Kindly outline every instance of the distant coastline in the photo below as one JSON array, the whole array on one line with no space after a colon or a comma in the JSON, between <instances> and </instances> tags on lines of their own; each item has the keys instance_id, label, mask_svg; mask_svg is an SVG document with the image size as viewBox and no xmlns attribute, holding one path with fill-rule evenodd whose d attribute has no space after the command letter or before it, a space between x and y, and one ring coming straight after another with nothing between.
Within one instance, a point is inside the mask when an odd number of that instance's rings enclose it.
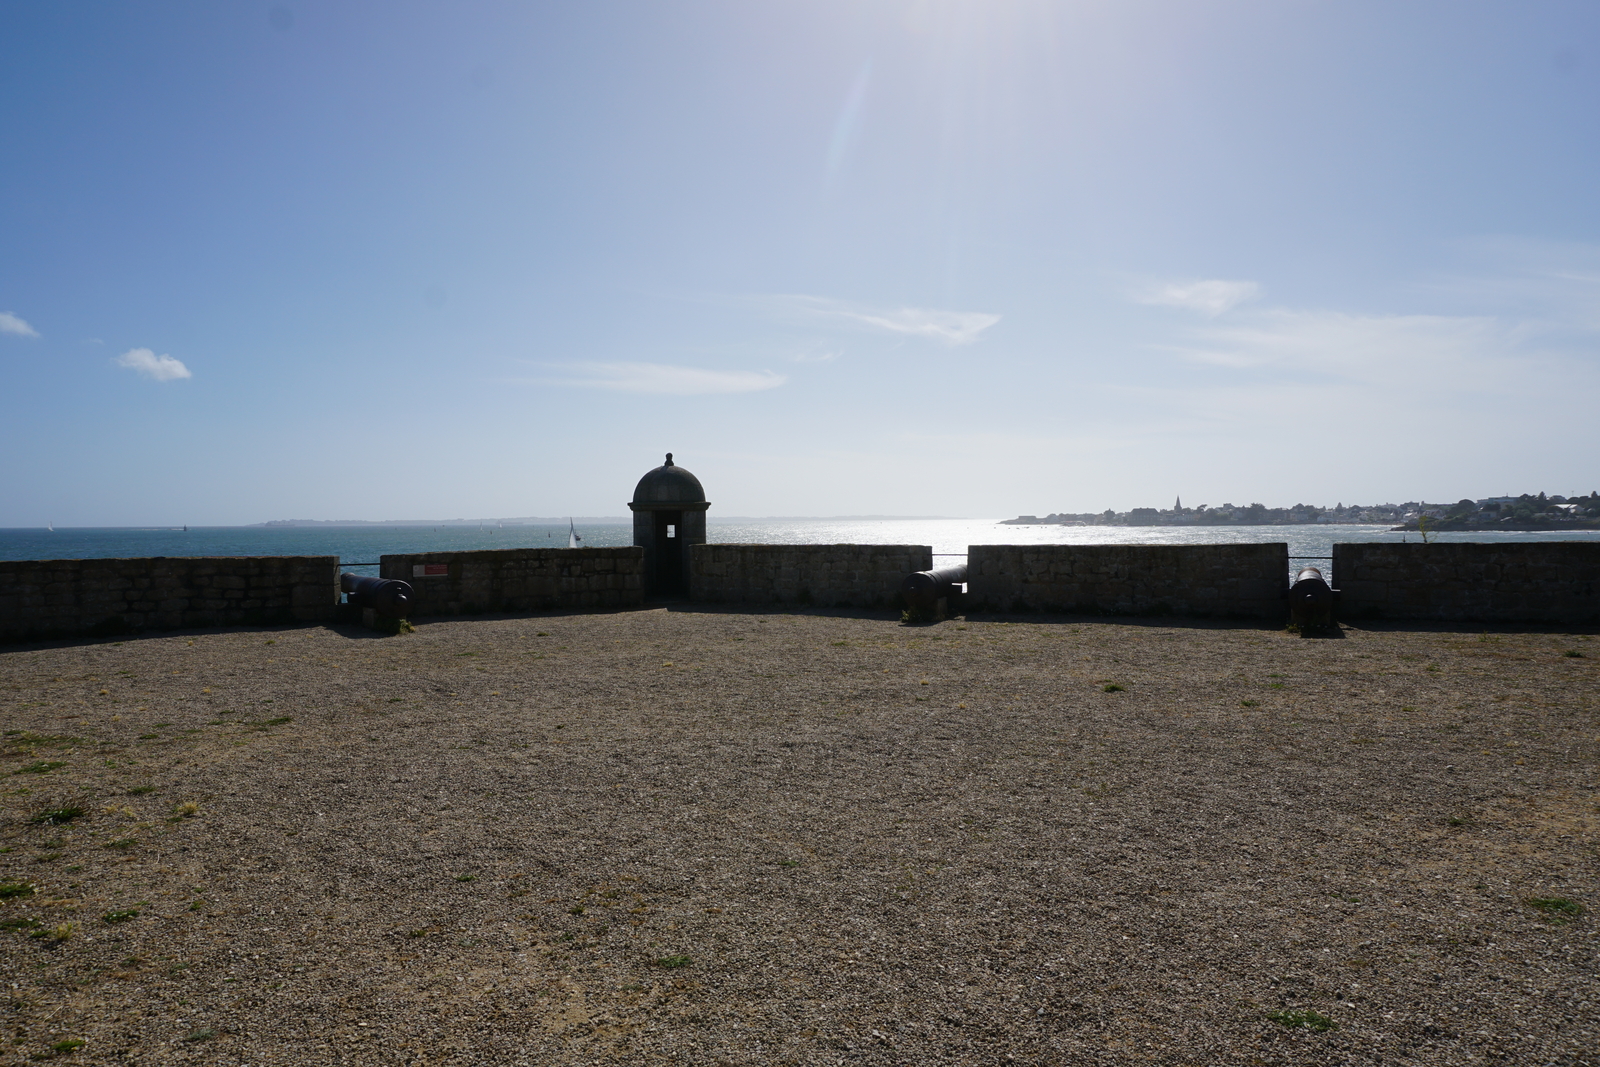
<instances>
[{"instance_id":1,"label":"distant coastline","mask_svg":"<svg viewBox=\"0 0 1600 1067\"><path fill-rule=\"evenodd\" d=\"M1316 506L1301 503L1285 508L1269 508L1262 504L1184 507L1179 499L1171 509L1135 508L1122 513L1109 509L1101 513L1028 515L1002 521L1003 525L1112 526L1264 526L1393 524L1392 531L1547 531L1600 529L1600 491L1583 496L1548 496L1542 493L1479 499L1463 499L1453 504L1412 501L1396 504Z\"/></svg>"}]
</instances>

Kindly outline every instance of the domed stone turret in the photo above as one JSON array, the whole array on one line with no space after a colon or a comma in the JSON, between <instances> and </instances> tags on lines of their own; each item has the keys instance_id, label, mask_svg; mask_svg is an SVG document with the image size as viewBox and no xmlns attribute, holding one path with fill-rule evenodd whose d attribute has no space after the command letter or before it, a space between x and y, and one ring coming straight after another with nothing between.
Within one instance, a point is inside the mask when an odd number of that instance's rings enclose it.
<instances>
[{"instance_id":1,"label":"domed stone turret","mask_svg":"<svg viewBox=\"0 0 1600 1067\"><path fill-rule=\"evenodd\" d=\"M638 482L630 508L634 514L634 544L645 548L645 587L647 595L673 597L688 596L691 565L691 546L706 543L706 513L709 505L700 482L692 473L674 464L672 454L667 452L664 464L646 473Z\"/></svg>"},{"instance_id":2,"label":"domed stone turret","mask_svg":"<svg viewBox=\"0 0 1600 1067\"><path fill-rule=\"evenodd\" d=\"M679 504L707 502L701 482L690 472L674 464L672 454L667 452L665 464L646 473L638 483L633 499L634 504Z\"/></svg>"}]
</instances>

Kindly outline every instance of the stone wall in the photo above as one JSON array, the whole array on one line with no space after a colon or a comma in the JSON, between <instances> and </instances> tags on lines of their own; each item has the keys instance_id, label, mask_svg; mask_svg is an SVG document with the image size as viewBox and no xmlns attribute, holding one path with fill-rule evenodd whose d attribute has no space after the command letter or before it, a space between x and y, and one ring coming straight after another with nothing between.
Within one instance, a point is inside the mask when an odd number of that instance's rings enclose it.
<instances>
[{"instance_id":1,"label":"stone wall","mask_svg":"<svg viewBox=\"0 0 1600 1067\"><path fill-rule=\"evenodd\" d=\"M1171 545L1004 545L970 546L967 604L971 610L1012 611L1053 611L1071 613L1277 618L1284 615L1288 564L1287 544Z\"/></svg>"},{"instance_id":2,"label":"stone wall","mask_svg":"<svg viewBox=\"0 0 1600 1067\"><path fill-rule=\"evenodd\" d=\"M0 562L0 640L25 640L99 633L107 635L143 630L332 620L338 597L338 559L335 555L302 557L162 557Z\"/></svg>"},{"instance_id":3,"label":"stone wall","mask_svg":"<svg viewBox=\"0 0 1600 1067\"><path fill-rule=\"evenodd\" d=\"M932 568L931 546L838 544L832 545L706 544L691 547L690 598L699 602L812 605L824 607L886 607L898 604L900 584L908 573Z\"/></svg>"},{"instance_id":4,"label":"stone wall","mask_svg":"<svg viewBox=\"0 0 1600 1067\"><path fill-rule=\"evenodd\" d=\"M392 555L380 556L380 576L409 582L416 593L414 616L493 612L631 607L643 602L644 549L630 546L603 548L541 548Z\"/></svg>"},{"instance_id":5,"label":"stone wall","mask_svg":"<svg viewBox=\"0 0 1600 1067\"><path fill-rule=\"evenodd\" d=\"M1600 542L1485 543L1351 543L1334 545L1333 580L1340 593L1339 616L1346 619L1379 618L1454 621L1600 622Z\"/></svg>"}]
</instances>

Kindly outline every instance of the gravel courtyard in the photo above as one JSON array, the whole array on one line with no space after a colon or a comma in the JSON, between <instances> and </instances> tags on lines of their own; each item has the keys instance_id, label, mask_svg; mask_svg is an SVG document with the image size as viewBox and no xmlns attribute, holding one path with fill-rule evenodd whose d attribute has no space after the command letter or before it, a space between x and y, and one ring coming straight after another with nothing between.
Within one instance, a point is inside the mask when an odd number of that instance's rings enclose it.
<instances>
[{"instance_id":1,"label":"gravel courtyard","mask_svg":"<svg viewBox=\"0 0 1600 1067\"><path fill-rule=\"evenodd\" d=\"M1322 640L1242 624L991 616L916 627L866 613L768 613L655 608L619 613L426 621L403 637L342 628L219 631L0 649L0 980L6 985L0 1063L160 1064L1600 1064L1600 644L1592 634L1353 626Z\"/></svg>"}]
</instances>

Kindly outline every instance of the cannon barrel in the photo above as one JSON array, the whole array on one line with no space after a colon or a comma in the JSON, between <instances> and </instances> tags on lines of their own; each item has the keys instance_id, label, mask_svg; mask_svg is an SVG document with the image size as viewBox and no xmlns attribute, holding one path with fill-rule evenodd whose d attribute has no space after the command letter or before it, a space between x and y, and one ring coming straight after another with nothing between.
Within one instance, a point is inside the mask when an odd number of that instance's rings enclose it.
<instances>
[{"instance_id":1,"label":"cannon barrel","mask_svg":"<svg viewBox=\"0 0 1600 1067\"><path fill-rule=\"evenodd\" d=\"M955 595L958 591L955 587L967 581L967 567L965 563L909 574L902 582L901 592L910 610L931 613L936 610L937 601Z\"/></svg>"},{"instance_id":2,"label":"cannon barrel","mask_svg":"<svg viewBox=\"0 0 1600 1067\"><path fill-rule=\"evenodd\" d=\"M408 617L415 593L409 583L399 580L362 576L346 572L340 576L341 590L348 595L349 603L372 609L380 614L398 618Z\"/></svg>"},{"instance_id":3,"label":"cannon barrel","mask_svg":"<svg viewBox=\"0 0 1600 1067\"><path fill-rule=\"evenodd\" d=\"M1335 593L1325 580L1320 570L1314 567L1301 568L1289 590L1288 597L1291 622L1303 628L1315 628L1326 627L1332 624Z\"/></svg>"}]
</instances>

